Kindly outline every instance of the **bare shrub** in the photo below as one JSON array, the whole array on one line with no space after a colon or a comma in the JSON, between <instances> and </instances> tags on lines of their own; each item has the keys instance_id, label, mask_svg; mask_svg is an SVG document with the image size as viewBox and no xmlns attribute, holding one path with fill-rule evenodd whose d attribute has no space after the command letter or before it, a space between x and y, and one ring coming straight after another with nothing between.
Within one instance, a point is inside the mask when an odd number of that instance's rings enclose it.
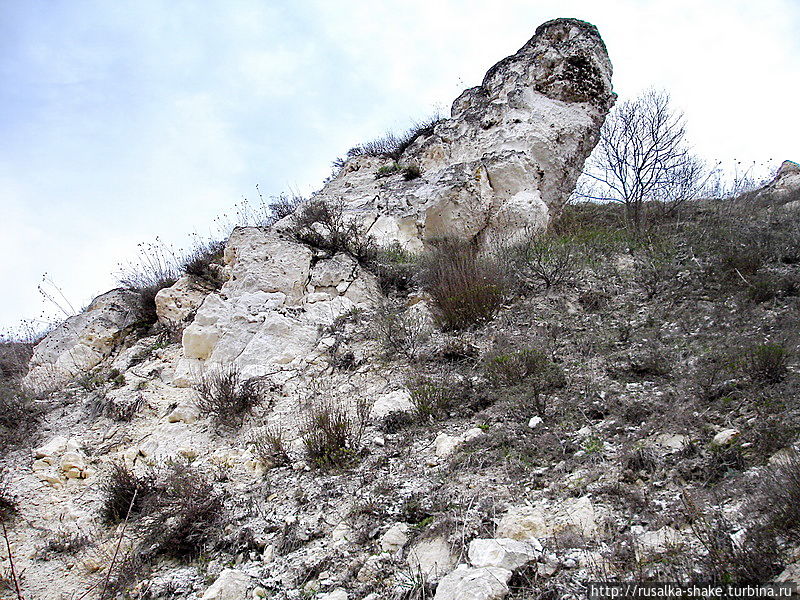
<instances>
[{"instance_id":1,"label":"bare shrub","mask_svg":"<svg viewBox=\"0 0 800 600\"><path fill-rule=\"evenodd\" d=\"M702 401L714 401L731 392L737 387L737 381L735 377L737 369L737 358L731 350L720 349L706 353L697 360L694 370L693 383L697 394Z\"/></svg>"},{"instance_id":2,"label":"bare shrub","mask_svg":"<svg viewBox=\"0 0 800 600\"><path fill-rule=\"evenodd\" d=\"M307 457L313 465L321 469L343 468L355 461L360 450L361 440L367 423L371 405L364 399L359 397L353 403L343 402L336 398L317 395L307 403L302 417L303 443Z\"/></svg>"},{"instance_id":3,"label":"bare shrub","mask_svg":"<svg viewBox=\"0 0 800 600\"><path fill-rule=\"evenodd\" d=\"M33 353L34 340L19 340L6 338L0 334L0 380L18 379L26 375L28 363Z\"/></svg>"},{"instance_id":4,"label":"bare shrub","mask_svg":"<svg viewBox=\"0 0 800 600\"><path fill-rule=\"evenodd\" d=\"M288 194L280 194L279 196L273 197L268 205L270 216L264 225L271 225L290 215L294 214L300 205L305 202L305 198L296 194L286 195Z\"/></svg>"},{"instance_id":5,"label":"bare shrub","mask_svg":"<svg viewBox=\"0 0 800 600\"><path fill-rule=\"evenodd\" d=\"M348 158L362 155L375 156L384 156L398 160L406 149L419 137L432 135L435 127L443 118L437 114L416 123L407 131L399 136L389 132L383 137L350 149L347 154Z\"/></svg>"},{"instance_id":6,"label":"bare shrub","mask_svg":"<svg viewBox=\"0 0 800 600\"><path fill-rule=\"evenodd\" d=\"M251 442L253 446L256 457L264 464L272 466L281 466L289 464L291 460L287 450L285 434L280 425L274 425L265 427L253 433L251 437Z\"/></svg>"},{"instance_id":7,"label":"bare shrub","mask_svg":"<svg viewBox=\"0 0 800 600\"><path fill-rule=\"evenodd\" d=\"M375 310L374 328L378 338L386 350L399 354L413 361L418 357L430 338L431 333L429 324L423 315L387 301L378 304Z\"/></svg>"},{"instance_id":8,"label":"bare shrub","mask_svg":"<svg viewBox=\"0 0 800 600\"><path fill-rule=\"evenodd\" d=\"M744 535L737 539L730 535L738 529L724 517L721 510L713 510L708 514L704 514L688 497L684 495L684 508L693 533L705 551L697 557L697 561L703 568L705 576L715 583L748 584L760 584L769 581L779 573L782 567L782 561L774 535L768 529L757 524L744 531Z\"/></svg>"},{"instance_id":9,"label":"bare shrub","mask_svg":"<svg viewBox=\"0 0 800 600\"><path fill-rule=\"evenodd\" d=\"M150 473L139 475L122 463L112 463L106 476L101 480L100 487L102 502L100 511L101 517L106 524L114 524L123 521L129 513L134 515L140 513L148 498L156 491L154 476Z\"/></svg>"},{"instance_id":10,"label":"bare shrub","mask_svg":"<svg viewBox=\"0 0 800 600\"><path fill-rule=\"evenodd\" d=\"M345 206L343 201L313 200L300 206L294 215L293 233L297 239L314 247L334 254L338 252L346 252L361 261L369 261L375 256L376 247L371 237L367 236L362 224L357 217L348 217L345 213Z\"/></svg>"},{"instance_id":11,"label":"bare shrub","mask_svg":"<svg viewBox=\"0 0 800 600\"><path fill-rule=\"evenodd\" d=\"M522 280L541 285L546 289L566 283L574 277L578 262L577 245L575 241L569 237L561 236L551 233L529 234L524 242L513 248L511 252L511 259L514 264L518 274Z\"/></svg>"},{"instance_id":12,"label":"bare shrub","mask_svg":"<svg viewBox=\"0 0 800 600\"><path fill-rule=\"evenodd\" d=\"M457 399L452 386L446 384L446 378L419 377L408 384L411 397L411 401L414 406L417 417L421 421L426 422L447 416L447 413Z\"/></svg>"},{"instance_id":13,"label":"bare shrub","mask_svg":"<svg viewBox=\"0 0 800 600\"><path fill-rule=\"evenodd\" d=\"M774 529L782 535L788 535L794 538L800 537L800 454L794 450L790 450L765 471L762 484L759 488L753 501L754 506L765 514L768 525Z\"/></svg>"},{"instance_id":14,"label":"bare shrub","mask_svg":"<svg viewBox=\"0 0 800 600\"><path fill-rule=\"evenodd\" d=\"M509 291L509 283L498 259L490 255L479 253L474 244L456 240L442 240L434 245L433 249L423 256L421 263L421 278L423 287L432 297L436 306L441 327L446 330L466 328L491 319L504 303Z\"/></svg>"},{"instance_id":15,"label":"bare shrub","mask_svg":"<svg viewBox=\"0 0 800 600\"><path fill-rule=\"evenodd\" d=\"M235 364L220 366L204 373L196 388L198 395L196 403L201 413L214 419L219 425L239 426L246 415L264 399L264 384L260 378L245 379Z\"/></svg>"},{"instance_id":16,"label":"bare shrub","mask_svg":"<svg viewBox=\"0 0 800 600\"><path fill-rule=\"evenodd\" d=\"M140 243L137 257L126 265L121 265L118 280L124 288L136 292L137 296L137 304L134 309L134 319L142 325L149 325L156 322L157 318L155 303L155 295L162 289L173 285L181 274L180 260L174 250L157 238L154 243Z\"/></svg>"},{"instance_id":17,"label":"bare shrub","mask_svg":"<svg viewBox=\"0 0 800 600\"><path fill-rule=\"evenodd\" d=\"M19 381L7 380L0 380L0 450L8 445L20 443L32 430L41 412L27 394L19 388Z\"/></svg>"},{"instance_id":18,"label":"bare shrub","mask_svg":"<svg viewBox=\"0 0 800 600\"><path fill-rule=\"evenodd\" d=\"M495 353L489 356L486 362L485 371L486 375L493 384L499 386L520 386L522 395L516 394L517 401L522 403L522 408L533 408L539 416L545 416L547 394L565 385L566 381L563 370L544 353L533 348L503 353Z\"/></svg>"},{"instance_id":19,"label":"bare shrub","mask_svg":"<svg viewBox=\"0 0 800 600\"><path fill-rule=\"evenodd\" d=\"M388 246L380 247L376 250L374 258L367 264L367 268L376 276L382 292L387 295L393 292L405 294L412 288L415 273L418 269L418 256L414 253L405 250L399 243L396 242Z\"/></svg>"},{"instance_id":20,"label":"bare shrub","mask_svg":"<svg viewBox=\"0 0 800 600\"><path fill-rule=\"evenodd\" d=\"M5 472L0 475L0 522L4 522L10 520L13 515L17 513L17 502L8 489L8 480Z\"/></svg>"},{"instance_id":21,"label":"bare shrub","mask_svg":"<svg viewBox=\"0 0 800 600\"><path fill-rule=\"evenodd\" d=\"M782 380L786 374L789 355L787 348L782 343L766 343L754 347L745 353L744 368L746 372L754 381L768 383L776 383Z\"/></svg>"},{"instance_id":22,"label":"bare shrub","mask_svg":"<svg viewBox=\"0 0 800 600\"><path fill-rule=\"evenodd\" d=\"M214 289L218 289L225 283L222 268L222 260L225 246L224 242L216 240L196 240L194 247L182 258L180 267L183 272L193 277L198 281L207 285Z\"/></svg>"},{"instance_id":23,"label":"bare shrub","mask_svg":"<svg viewBox=\"0 0 800 600\"><path fill-rule=\"evenodd\" d=\"M38 554L41 559L53 554L75 554L86 548L92 544L92 540L90 536L84 533L78 532L72 532L61 530L55 532L52 536L48 538Z\"/></svg>"},{"instance_id":24,"label":"bare shrub","mask_svg":"<svg viewBox=\"0 0 800 600\"><path fill-rule=\"evenodd\" d=\"M224 513L222 496L214 490L213 484L198 470L184 463L172 462L166 464L156 478L155 493L150 495L143 509L143 518L138 523L141 549L146 557L160 555L181 559L195 558L207 547L220 527Z\"/></svg>"},{"instance_id":25,"label":"bare shrub","mask_svg":"<svg viewBox=\"0 0 800 600\"><path fill-rule=\"evenodd\" d=\"M654 298L675 284L675 279L680 267L677 257L675 244L666 237L650 235L641 240L635 253L636 279L645 291L648 299Z\"/></svg>"}]
</instances>

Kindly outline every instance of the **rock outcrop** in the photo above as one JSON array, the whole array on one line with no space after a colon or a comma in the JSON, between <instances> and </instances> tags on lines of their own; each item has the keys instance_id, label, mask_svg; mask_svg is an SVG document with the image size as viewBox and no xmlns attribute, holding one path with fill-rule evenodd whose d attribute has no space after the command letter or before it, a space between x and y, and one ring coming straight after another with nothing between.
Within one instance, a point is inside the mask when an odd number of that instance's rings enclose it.
<instances>
[{"instance_id":1,"label":"rock outcrop","mask_svg":"<svg viewBox=\"0 0 800 600\"><path fill-rule=\"evenodd\" d=\"M36 345L24 383L25 387L37 392L55 389L76 376L95 367L113 351L123 331L136 321L137 293L117 288L95 298L83 312L68 318Z\"/></svg>"},{"instance_id":2,"label":"rock outcrop","mask_svg":"<svg viewBox=\"0 0 800 600\"><path fill-rule=\"evenodd\" d=\"M428 240L446 237L508 241L530 229L543 228L569 197L586 158L597 142L599 129L615 98L611 90L611 64L595 27L579 20L561 19L545 23L517 53L492 66L481 85L465 91L453 104L450 118L439 121L428 135L420 135L399 157L397 164L418 169L422 176L408 181L401 173L377 178L378 170L394 163L385 157L362 155L351 158L312 200L341 204L347 218L360 220L365 233L381 244L398 243L407 250L420 250ZM268 232L257 228L239 228L230 236L224 257L233 275L220 292L207 297L182 337L186 359L179 369L177 383L186 386L207 363L235 362L253 376L273 371L276 365L297 367L296 359L307 356L315 344L316 330L355 307L367 307L377 295L374 278L345 253L322 258L292 237L294 218L289 215Z\"/></svg>"},{"instance_id":3,"label":"rock outcrop","mask_svg":"<svg viewBox=\"0 0 800 600\"><path fill-rule=\"evenodd\" d=\"M209 488L237 498L228 508L242 527L224 527L222 547L238 549L236 562L210 561L204 573L164 561L146 582L148 597L257 598L347 598L353 584L402 591L406 572L421 585L438 584L436 599L504 598L513 572L545 558L539 540L572 531L590 538L600 530L600 512L586 496L557 507L543 504L509 509L492 539L484 532L469 547L470 565L461 565L469 538L428 527L435 513L418 504L461 451L493 434L488 424L465 423L409 436L387 425L413 419L416 399L399 369L362 360L353 369L337 370L326 351L338 342L331 326L376 306L382 297L377 278L351 253L302 242L297 235L297 217L290 215L268 227L237 227L226 242L220 290L185 277L156 295L155 312L168 334L183 327L180 344L153 330L119 344L135 325L139 294L117 289L95 299L85 312L67 320L36 347L25 384L34 389L56 388L93 369L108 369L94 386L70 386L64 405L84 401L84 410L66 410L46 416L46 436L25 457L27 478L14 481L27 503L31 527L45 532L52 507L79 505L74 521L112 547L118 544L115 531L97 518L102 502L99 483L114 463L148 477L166 464L191 463L191 469L210 478ZM454 101L450 116L421 133L395 158L362 154L351 157L311 201L340 206L344 216L380 245L396 243L406 250L419 251L441 237L459 237L486 247L545 227L566 201L615 98L611 90L611 64L595 26L572 18L546 22L518 52L491 67L481 84L465 91ZM243 381L255 377L267 392L230 432L216 427L191 388L204 371L234 365ZM365 407L357 444L337 449L336 457L359 459L378 454L372 474L358 481L345 475L320 485L306 443L312 423L340 428L345 415ZM69 558L48 566L50 576L36 580L41 597L53 597L55 581L69 570L69 593L79 597L88 579ZM393 524L368 522L373 515L365 491L381 471L398 507L384 514ZM26 567L46 554L17 531L12 539ZM431 331L433 326L423 293L407 302ZM312 388L329 412L309 421ZM377 350L365 340L364 357L377 358ZM529 427L546 429L541 417Z\"/></svg>"},{"instance_id":4,"label":"rock outcrop","mask_svg":"<svg viewBox=\"0 0 800 600\"><path fill-rule=\"evenodd\" d=\"M453 103L450 117L437 123L429 135L420 135L398 158L399 165L418 168L422 176L406 182L401 173L376 180L376 171L393 163L382 157L360 156L347 161L337 176L321 190L317 198L344 201L349 209L359 214L380 243L396 241L411 250L420 249L426 240L448 236L475 238L512 237L522 229L545 227L551 215L558 212L570 195L585 160L596 144L600 128L616 97L611 90L611 64L595 26L573 19L560 19L544 23L519 51L490 68L481 85L464 91Z\"/></svg>"}]
</instances>

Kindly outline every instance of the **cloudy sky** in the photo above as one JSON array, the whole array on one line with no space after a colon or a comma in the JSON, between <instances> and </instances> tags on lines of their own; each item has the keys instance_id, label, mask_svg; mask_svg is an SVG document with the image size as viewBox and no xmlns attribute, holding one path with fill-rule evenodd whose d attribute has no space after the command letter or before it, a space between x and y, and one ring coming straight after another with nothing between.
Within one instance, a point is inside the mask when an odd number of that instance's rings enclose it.
<instances>
[{"instance_id":1,"label":"cloudy sky","mask_svg":"<svg viewBox=\"0 0 800 600\"><path fill-rule=\"evenodd\" d=\"M498 0L405 0L401 2L346 0L0 0L0 304L0 327L13 326L20 320L58 311L40 298L37 287L45 273L77 309L113 285L117 265L135 256L137 243L161 239L181 247L190 233L210 234L215 219L243 198L256 199L256 183L265 196L292 189L305 194L317 189L330 171L330 162L353 145L408 126L412 121L448 107L463 88L477 85L490 65L517 50L544 20L564 16L586 19L599 27L615 67L614 85L621 98L632 97L648 86L665 87L686 115L695 148L710 160L778 163L785 158L800 159L800 119L797 114L800 80L800 3L796 0L616 0Z\"/></svg>"}]
</instances>

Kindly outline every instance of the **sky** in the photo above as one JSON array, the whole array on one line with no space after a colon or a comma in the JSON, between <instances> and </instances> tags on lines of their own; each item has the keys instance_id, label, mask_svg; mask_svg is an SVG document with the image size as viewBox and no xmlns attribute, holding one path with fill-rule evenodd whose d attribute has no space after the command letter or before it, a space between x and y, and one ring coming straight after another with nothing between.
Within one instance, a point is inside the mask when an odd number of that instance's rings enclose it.
<instances>
[{"instance_id":1,"label":"sky","mask_svg":"<svg viewBox=\"0 0 800 600\"><path fill-rule=\"evenodd\" d=\"M797 114L800 75L800 0L553 0L435 0L374 1L278 0L0 0L0 315L0 332L23 321L83 307L96 295L114 287L118 267L136 257L137 243L159 241L178 247L190 245L190 234L216 234L215 217L232 214L236 202L257 200L256 184L265 197L289 191L309 195L330 174L332 161L357 144L406 127L437 111L445 114L462 89L479 84L489 66L520 48L544 20L571 16L597 24L614 66L614 87L621 99L632 98L648 87L664 88L687 118L689 138L697 152L709 161L777 166L784 159L800 160L800 119ZM46 301L37 288L46 276L45 291L58 302Z\"/></svg>"}]
</instances>

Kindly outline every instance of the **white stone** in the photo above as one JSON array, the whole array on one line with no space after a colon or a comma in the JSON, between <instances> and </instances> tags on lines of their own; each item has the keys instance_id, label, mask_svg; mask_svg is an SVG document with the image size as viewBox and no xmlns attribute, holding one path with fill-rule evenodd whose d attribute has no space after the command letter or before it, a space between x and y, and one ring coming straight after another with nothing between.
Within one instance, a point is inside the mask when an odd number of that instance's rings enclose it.
<instances>
[{"instance_id":1,"label":"white stone","mask_svg":"<svg viewBox=\"0 0 800 600\"><path fill-rule=\"evenodd\" d=\"M386 393L378 397L371 407L371 418L377 420L381 419L392 412L413 412L414 408L410 394L407 390L403 389Z\"/></svg>"},{"instance_id":2,"label":"white stone","mask_svg":"<svg viewBox=\"0 0 800 600\"><path fill-rule=\"evenodd\" d=\"M538 540L533 539L526 541L521 541L505 538L497 539L475 539L469 544L468 556L471 564L476 567L498 567L512 571L518 568L538 559L542 551L542 547Z\"/></svg>"},{"instance_id":3,"label":"white stone","mask_svg":"<svg viewBox=\"0 0 800 600\"><path fill-rule=\"evenodd\" d=\"M645 561L650 558L655 554L663 554L673 550L680 550L685 543L683 535L675 529L669 526L665 526L660 529L655 531L644 531L634 535L635 543L634 547L638 561Z\"/></svg>"},{"instance_id":4,"label":"white stone","mask_svg":"<svg viewBox=\"0 0 800 600\"><path fill-rule=\"evenodd\" d=\"M437 457L444 458L452 455L460 444L463 443L463 439L459 436L452 436L443 432L438 434L434 441L435 447L435 453Z\"/></svg>"},{"instance_id":5,"label":"white stone","mask_svg":"<svg viewBox=\"0 0 800 600\"><path fill-rule=\"evenodd\" d=\"M409 550L407 561L413 571L422 573L431 581L436 581L455 566L457 560L449 543L442 536L416 542Z\"/></svg>"},{"instance_id":6,"label":"white stone","mask_svg":"<svg viewBox=\"0 0 800 600\"><path fill-rule=\"evenodd\" d=\"M248 590L250 586L251 578L243 572L232 569L224 569L212 585L206 591L202 596L202 600L242 600L246 598Z\"/></svg>"},{"instance_id":7,"label":"white stone","mask_svg":"<svg viewBox=\"0 0 800 600\"><path fill-rule=\"evenodd\" d=\"M40 447L33 450L32 452L35 459L43 459L50 464L52 464L52 458L61 455L66 449L68 439L62 436L56 436Z\"/></svg>"},{"instance_id":8,"label":"white stone","mask_svg":"<svg viewBox=\"0 0 800 600\"><path fill-rule=\"evenodd\" d=\"M495 567L473 568L461 564L457 569L443 578L438 584L434 600L499 600L505 597L509 591L507 584L513 573L509 570Z\"/></svg>"},{"instance_id":9,"label":"white stone","mask_svg":"<svg viewBox=\"0 0 800 600\"><path fill-rule=\"evenodd\" d=\"M24 386L33 391L47 391L55 389L82 373L90 370L102 361L114 349L124 329L135 321L138 294L117 288L94 299L84 312L66 319L35 346L29 365L29 371L23 381Z\"/></svg>"},{"instance_id":10,"label":"white stone","mask_svg":"<svg viewBox=\"0 0 800 600\"><path fill-rule=\"evenodd\" d=\"M593 539L601 532L600 514L587 495L580 498L566 498L557 502L542 501L532 506L511 507L501 519L496 534L498 538L509 538L525 541L552 537L569 531L588 539Z\"/></svg>"},{"instance_id":11,"label":"white stone","mask_svg":"<svg viewBox=\"0 0 800 600\"><path fill-rule=\"evenodd\" d=\"M650 440L652 445L665 452L671 454L681 451L690 441L688 436L681 434L663 433L655 436Z\"/></svg>"},{"instance_id":12,"label":"white stone","mask_svg":"<svg viewBox=\"0 0 800 600\"><path fill-rule=\"evenodd\" d=\"M528 425L529 428L533 429L535 428L543 422L542 418L538 416L534 416L529 420Z\"/></svg>"},{"instance_id":13,"label":"white stone","mask_svg":"<svg viewBox=\"0 0 800 600\"><path fill-rule=\"evenodd\" d=\"M209 287L196 282L193 277L186 275L177 280L173 285L159 290L155 297L156 313L160 321L167 323L179 323L184 321L198 309L209 292Z\"/></svg>"},{"instance_id":14,"label":"white stone","mask_svg":"<svg viewBox=\"0 0 800 600\"><path fill-rule=\"evenodd\" d=\"M383 534L380 540L380 547L383 552L388 552L394 554L400 552L408 542L409 538L409 526L404 523L400 523L393 526Z\"/></svg>"},{"instance_id":15,"label":"white stone","mask_svg":"<svg viewBox=\"0 0 800 600\"><path fill-rule=\"evenodd\" d=\"M196 405L185 402L179 404L167 417L167 422L172 423L181 422L189 424L196 422L199 417L199 411Z\"/></svg>"},{"instance_id":16,"label":"white stone","mask_svg":"<svg viewBox=\"0 0 800 600\"><path fill-rule=\"evenodd\" d=\"M729 428L719 432L713 437L712 444L719 446L724 446L729 444L739 437L740 433L738 429L733 428Z\"/></svg>"},{"instance_id":17,"label":"white stone","mask_svg":"<svg viewBox=\"0 0 800 600\"><path fill-rule=\"evenodd\" d=\"M348 595L346 591L342 588L338 588L317 598L320 600L348 600Z\"/></svg>"}]
</instances>

